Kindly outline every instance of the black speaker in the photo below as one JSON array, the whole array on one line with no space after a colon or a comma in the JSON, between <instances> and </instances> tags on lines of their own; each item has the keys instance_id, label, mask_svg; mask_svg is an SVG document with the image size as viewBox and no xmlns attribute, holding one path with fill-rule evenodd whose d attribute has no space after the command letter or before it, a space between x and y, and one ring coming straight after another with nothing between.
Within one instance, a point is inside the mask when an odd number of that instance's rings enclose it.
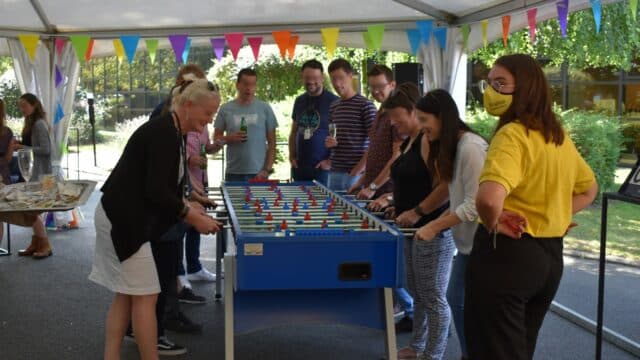
<instances>
[{"instance_id":1,"label":"black speaker","mask_svg":"<svg viewBox=\"0 0 640 360\"><path fill-rule=\"evenodd\" d=\"M418 87L422 95L423 90L424 78L422 64L420 63L411 63L407 62L405 63L394 63L393 66L395 80L397 85L407 82L411 82L418 86Z\"/></svg>"}]
</instances>

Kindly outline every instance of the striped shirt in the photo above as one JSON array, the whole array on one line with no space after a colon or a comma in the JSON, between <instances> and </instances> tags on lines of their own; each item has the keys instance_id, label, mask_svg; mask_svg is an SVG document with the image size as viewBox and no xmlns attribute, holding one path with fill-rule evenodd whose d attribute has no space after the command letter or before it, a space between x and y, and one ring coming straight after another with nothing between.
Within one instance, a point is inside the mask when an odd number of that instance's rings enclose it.
<instances>
[{"instance_id":1,"label":"striped shirt","mask_svg":"<svg viewBox=\"0 0 640 360\"><path fill-rule=\"evenodd\" d=\"M336 124L338 145L332 149L330 158L332 170L337 171L349 172L361 159L368 147L369 143L368 133L370 128L374 122L377 111L373 103L363 96L358 94L347 100L340 99L331 104L329 112L329 122Z\"/></svg>"}]
</instances>

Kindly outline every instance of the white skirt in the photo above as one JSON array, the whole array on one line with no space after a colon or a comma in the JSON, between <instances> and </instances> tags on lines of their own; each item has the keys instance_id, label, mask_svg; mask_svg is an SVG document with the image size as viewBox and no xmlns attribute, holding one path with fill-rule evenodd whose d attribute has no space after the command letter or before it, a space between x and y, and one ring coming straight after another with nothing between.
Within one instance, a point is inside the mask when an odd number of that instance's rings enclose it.
<instances>
[{"instance_id":1,"label":"white skirt","mask_svg":"<svg viewBox=\"0 0 640 360\"><path fill-rule=\"evenodd\" d=\"M94 220L96 231L96 237L94 261L89 279L105 287L114 292L130 295L148 295L160 293L160 287L156 268L149 242L145 242L135 254L121 263L117 256L111 236L111 224L104 211L100 200L96 208Z\"/></svg>"}]
</instances>

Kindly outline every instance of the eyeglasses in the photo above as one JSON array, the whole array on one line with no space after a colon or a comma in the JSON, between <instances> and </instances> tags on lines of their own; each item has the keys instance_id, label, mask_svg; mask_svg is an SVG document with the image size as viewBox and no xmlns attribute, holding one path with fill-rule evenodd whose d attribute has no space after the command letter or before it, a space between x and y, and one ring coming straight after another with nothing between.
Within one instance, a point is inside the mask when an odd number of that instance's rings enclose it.
<instances>
[{"instance_id":1,"label":"eyeglasses","mask_svg":"<svg viewBox=\"0 0 640 360\"><path fill-rule=\"evenodd\" d=\"M369 91L373 93L373 92L382 91L390 84L388 82L386 83L374 85L369 85L368 87Z\"/></svg>"},{"instance_id":2,"label":"eyeglasses","mask_svg":"<svg viewBox=\"0 0 640 360\"><path fill-rule=\"evenodd\" d=\"M478 82L478 86L482 94L483 93L484 93L486 89L490 86L495 90L500 93L503 94L507 94L507 93L503 91L503 88L508 86L510 85L505 84L498 80L494 80L490 82L486 80L481 80Z\"/></svg>"}]
</instances>

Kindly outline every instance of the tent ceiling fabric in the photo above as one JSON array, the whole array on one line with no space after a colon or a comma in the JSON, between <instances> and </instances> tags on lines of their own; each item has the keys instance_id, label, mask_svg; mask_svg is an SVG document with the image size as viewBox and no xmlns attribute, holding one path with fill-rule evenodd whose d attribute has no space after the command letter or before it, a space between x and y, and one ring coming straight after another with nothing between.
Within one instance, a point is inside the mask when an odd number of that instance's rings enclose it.
<instances>
[{"instance_id":1,"label":"tent ceiling fabric","mask_svg":"<svg viewBox=\"0 0 640 360\"><path fill-rule=\"evenodd\" d=\"M14 37L22 33L35 32L46 36L64 36L74 34L88 34L97 39L111 39L123 34L136 34L146 37L162 38L175 33L187 33L198 43L205 43L208 37L221 36L226 33L239 31L249 35L268 35L275 30L289 30L301 36L299 44L322 45L320 29L324 27L337 26L341 28L338 46L364 47L361 33L369 24L385 24L386 29L382 48L386 50L409 51L409 46L404 29L415 28L415 20L435 19L437 26L454 26L464 23L471 23L472 29L469 40L469 49L474 49L482 45L479 20L489 19L489 40L498 39L502 35L501 15L512 14L511 32L527 26L525 11L532 7L538 7L538 21L556 16L555 0L446 0L302 0L243 0L233 1L211 0L185 0L178 2L174 0L58 0L54 1L38 0L0 0L0 37ZM94 49L95 56L111 54L113 50L111 40L97 40ZM571 12L589 6L589 0L570 0ZM0 40L0 55L8 54L6 44ZM265 36L265 44L272 41L271 36ZM47 31L46 21L50 24L52 31Z\"/></svg>"}]
</instances>

